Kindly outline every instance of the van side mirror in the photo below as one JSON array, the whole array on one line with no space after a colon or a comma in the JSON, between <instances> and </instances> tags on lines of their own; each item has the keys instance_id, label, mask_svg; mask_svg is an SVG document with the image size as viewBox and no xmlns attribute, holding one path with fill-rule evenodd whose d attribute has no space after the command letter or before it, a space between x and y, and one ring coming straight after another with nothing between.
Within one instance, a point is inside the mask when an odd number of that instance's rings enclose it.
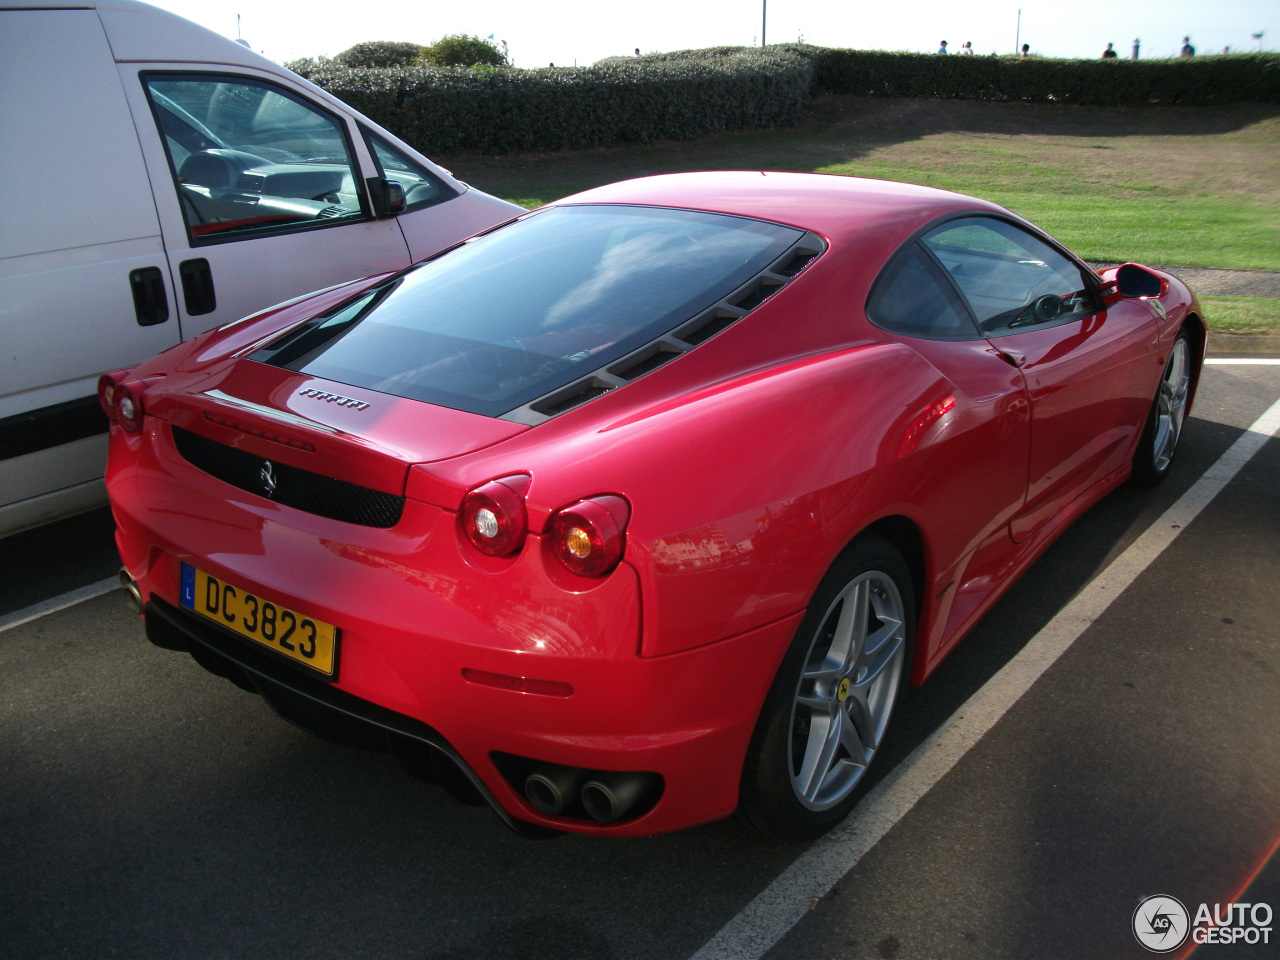
<instances>
[{"instance_id":1,"label":"van side mirror","mask_svg":"<svg viewBox=\"0 0 1280 960\"><path fill-rule=\"evenodd\" d=\"M1139 264L1127 263L1118 268L1116 279L1118 293L1124 298L1154 298L1162 296L1167 290L1167 282L1157 274Z\"/></svg>"},{"instance_id":2,"label":"van side mirror","mask_svg":"<svg viewBox=\"0 0 1280 960\"><path fill-rule=\"evenodd\" d=\"M399 182L379 177L366 179L366 183L373 201L375 216L380 219L398 215L406 209L406 199L403 187Z\"/></svg>"}]
</instances>

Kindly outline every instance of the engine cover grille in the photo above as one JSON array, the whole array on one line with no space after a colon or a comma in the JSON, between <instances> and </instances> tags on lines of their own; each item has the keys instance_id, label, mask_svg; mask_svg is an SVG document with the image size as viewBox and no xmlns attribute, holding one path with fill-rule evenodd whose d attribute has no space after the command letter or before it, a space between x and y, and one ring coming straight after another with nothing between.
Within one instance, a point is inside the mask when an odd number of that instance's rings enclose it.
<instances>
[{"instance_id":1,"label":"engine cover grille","mask_svg":"<svg viewBox=\"0 0 1280 960\"><path fill-rule=\"evenodd\" d=\"M400 520L404 505L404 498L288 465L228 446L175 426L172 430L177 450L189 463L206 473L237 488L302 511L349 523L381 528L392 527Z\"/></svg>"}]
</instances>

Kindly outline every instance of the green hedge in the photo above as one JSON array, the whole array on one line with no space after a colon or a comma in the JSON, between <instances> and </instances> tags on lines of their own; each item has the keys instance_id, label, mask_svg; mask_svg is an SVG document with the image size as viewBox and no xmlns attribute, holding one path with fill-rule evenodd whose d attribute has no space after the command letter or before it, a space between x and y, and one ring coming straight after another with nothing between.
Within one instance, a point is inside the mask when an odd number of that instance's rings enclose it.
<instances>
[{"instance_id":1,"label":"green hedge","mask_svg":"<svg viewBox=\"0 0 1280 960\"><path fill-rule=\"evenodd\" d=\"M757 48L726 47L604 60L590 67L523 70L503 67L447 68L408 66L368 69L347 67L334 60L301 60L288 65L426 153L544 151L585 148L621 141L644 142L698 137L718 130L786 125L799 122L809 101L816 94L993 100L1047 101L1085 105L1144 106L1151 104L1209 105L1236 102L1280 103L1280 55L1199 56L1193 59L1089 61L857 51L792 44Z\"/></svg>"},{"instance_id":2,"label":"green hedge","mask_svg":"<svg viewBox=\"0 0 1280 960\"><path fill-rule=\"evenodd\" d=\"M1051 101L1084 105L1143 106L1154 104L1210 105L1240 102L1280 103L1280 56L1272 54L1194 57L1185 59L1088 61L1039 58L939 55L824 49L815 59L815 92L877 96L991 100Z\"/></svg>"},{"instance_id":3,"label":"green hedge","mask_svg":"<svg viewBox=\"0 0 1280 960\"><path fill-rule=\"evenodd\" d=\"M813 60L784 50L745 48L708 56L699 51L658 57L614 58L589 67L536 69L404 67L372 70L348 69L327 61L304 61L291 64L314 82L426 153L541 151L584 148L620 141L647 142L663 139L689 139L719 130L794 124L801 119L813 92Z\"/></svg>"}]
</instances>

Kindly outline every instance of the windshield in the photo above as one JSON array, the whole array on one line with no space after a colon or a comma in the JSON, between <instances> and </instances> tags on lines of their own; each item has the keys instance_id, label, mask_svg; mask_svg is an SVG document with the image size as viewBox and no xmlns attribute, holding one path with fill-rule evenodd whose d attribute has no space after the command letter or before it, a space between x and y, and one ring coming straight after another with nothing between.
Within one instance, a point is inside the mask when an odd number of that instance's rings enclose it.
<instances>
[{"instance_id":1,"label":"windshield","mask_svg":"<svg viewBox=\"0 0 1280 960\"><path fill-rule=\"evenodd\" d=\"M586 205L551 208L477 239L422 265L259 351L252 358L339 382L492 416L508 412L654 340L719 301L763 270L805 234L795 228L737 217L661 208Z\"/></svg>"}]
</instances>

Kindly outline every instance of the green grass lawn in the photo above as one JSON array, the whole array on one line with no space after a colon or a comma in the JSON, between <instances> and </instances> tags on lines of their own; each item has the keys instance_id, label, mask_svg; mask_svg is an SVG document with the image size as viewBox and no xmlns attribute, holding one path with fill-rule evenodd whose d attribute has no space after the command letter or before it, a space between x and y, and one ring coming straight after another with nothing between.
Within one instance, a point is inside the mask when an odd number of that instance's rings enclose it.
<instances>
[{"instance_id":1,"label":"green grass lawn","mask_svg":"<svg viewBox=\"0 0 1280 960\"><path fill-rule=\"evenodd\" d=\"M1246 334L1280 333L1280 299L1232 297L1201 297L1201 304L1211 330L1215 332Z\"/></svg>"},{"instance_id":2,"label":"green grass lawn","mask_svg":"<svg viewBox=\"0 0 1280 960\"><path fill-rule=\"evenodd\" d=\"M1195 196L1157 182L1148 184L1087 182L1079 170L1062 165L1025 164L1012 157L997 165L954 163L941 170L930 167L910 167L882 162L855 162L821 167L818 172L901 180L966 193L999 203L1043 227L1084 259L1102 261L1132 261L1169 265L1280 270L1280 206L1246 203L1239 197L1206 191Z\"/></svg>"}]
</instances>

